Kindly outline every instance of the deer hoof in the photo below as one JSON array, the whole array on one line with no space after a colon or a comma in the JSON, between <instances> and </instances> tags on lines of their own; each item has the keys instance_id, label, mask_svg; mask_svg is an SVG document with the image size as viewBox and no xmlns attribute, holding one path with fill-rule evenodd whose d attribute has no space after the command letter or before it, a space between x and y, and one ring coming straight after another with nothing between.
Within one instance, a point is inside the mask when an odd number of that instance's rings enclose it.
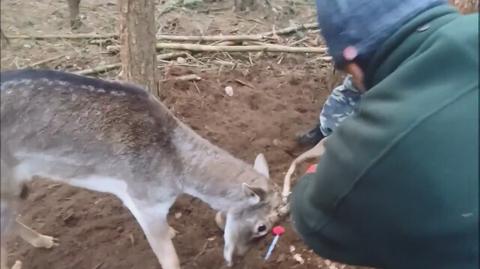
<instances>
[{"instance_id":1,"label":"deer hoof","mask_svg":"<svg viewBox=\"0 0 480 269\"><path fill-rule=\"evenodd\" d=\"M13 266L12 265L11 269L21 269L22 267L22 262L18 260L17 260Z\"/></svg>"}]
</instances>

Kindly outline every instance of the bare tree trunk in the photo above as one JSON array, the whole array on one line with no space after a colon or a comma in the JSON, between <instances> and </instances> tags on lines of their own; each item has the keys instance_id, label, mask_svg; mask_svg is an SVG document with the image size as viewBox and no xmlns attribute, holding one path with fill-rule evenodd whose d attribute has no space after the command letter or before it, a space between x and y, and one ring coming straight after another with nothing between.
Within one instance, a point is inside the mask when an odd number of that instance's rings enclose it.
<instances>
[{"instance_id":1,"label":"bare tree trunk","mask_svg":"<svg viewBox=\"0 0 480 269\"><path fill-rule=\"evenodd\" d=\"M156 41L155 36L155 19L154 15L155 7L155 1L149 0L119 0L119 4L121 16L120 21L120 35L121 47L120 52L122 68L122 79L145 86L150 92L158 96L159 94L158 82L156 78L156 54L155 45Z\"/></svg>"},{"instance_id":2,"label":"bare tree trunk","mask_svg":"<svg viewBox=\"0 0 480 269\"><path fill-rule=\"evenodd\" d=\"M0 46L3 46L4 44L7 45L9 44L9 40L4 33L1 28L0 26Z\"/></svg>"},{"instance_id":3,"label":"bare tree trunk","mask_svg":"<svg viewBox=\"0 0 480 269\"><path fill-rule=\"evenodd\" d=\"M255 6L255 1L253 0L234 0L234 6L236 11L242 11L249 10L253 10L254 4Z\"/></svg>"},{"instance_id":4,"label":"bare tree trunk","mask_svg":"<svg viewBox=\"0 0 480 269\"><path fill-rule=\"evenodd\" d=\"M80 27L82 23L79 16L79 8L80 0L68 0L69 13L70 19L70 26L72 30Z\"/></svg>"}]
</instances>

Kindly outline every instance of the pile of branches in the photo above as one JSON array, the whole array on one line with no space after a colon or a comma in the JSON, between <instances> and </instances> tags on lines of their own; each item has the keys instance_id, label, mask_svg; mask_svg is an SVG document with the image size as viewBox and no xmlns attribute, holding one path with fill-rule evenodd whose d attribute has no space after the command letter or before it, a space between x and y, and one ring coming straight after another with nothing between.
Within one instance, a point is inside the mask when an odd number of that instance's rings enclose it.
<instances>
[{"instance_id":1,"label":"pile of branches","mask_svg":"<svg viewBox=\"0 0 480 269\"><path fill-rule=\"evenodd\" d=\"M192 56L193 54L206 53L219 53L226 56L228 60L219 59L214 57L209 57L209 61L222 65L236 66L241 64L234 60L230 53L241 52L247 52L242 54L247 56L247 62L251 65L253 65L254 60L264 53L279 53L278 62L280 65L286 53L302 53L312 54L315 61L321 61L327 63L331 62L331 57L328 57L326 48L319 39L318 23L308 23L304 24L294 25L286 28L275 30L275 27L269 32L254 34L222 35L206 35L192 36L170 35L157 35L157 42L156 47L158 52L157 59L159 62L185 57L192 59L200 65L204 62ZM62 35L15 35L8 36L8 39L35 39L39 40L54 39L76 40L83 39L89 39L91 43L103 44L107 43L112 44L106 47L108 53L113 54L117 54L120 49L118 42L118 34L64 34ZM121 63L115 63L78 71L74 73L85 75L90 75L117 69L121 67ZM48 59L41 61L41 64L58 59L56 58Z\"/></svg>"}]
</instances>

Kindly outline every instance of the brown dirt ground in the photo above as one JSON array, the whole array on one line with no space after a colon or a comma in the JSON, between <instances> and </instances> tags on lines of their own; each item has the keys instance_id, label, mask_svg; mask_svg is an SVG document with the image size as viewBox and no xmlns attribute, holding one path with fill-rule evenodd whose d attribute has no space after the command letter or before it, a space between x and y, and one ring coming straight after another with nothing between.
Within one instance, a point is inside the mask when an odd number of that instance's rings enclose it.
<instances>
[{"instance_id":1,"label":"brown dirt ground","mask_svg":"<svg viewBox=\"0 0 480 269\"><path fill-rule=\"evenodd\" d=\"M163 92L161 98L176 115L204 137L240 158L251 162L257 153L264 152L270 164L272 178L280 184L288 165L301 151L294 143L295 132L308 128L315 122L320 107L333 84L330 67L311 61L311 57L303 55L272 55L257 56L254 63L241 65L237 68L202 67L197 60L188 59L187 64L166 63L159 67ZM19 258L27 269L47 269L160 268L157 261L136 221L115 197L62 185L43 179L36 179L30 185L31 192L20 211L22 221L40 232L60 238L61 246L49 250L35 249L14 235L9 240L9 264ZM295 4L285 4L279 13L257 11L237 17L230 9L234 1L209 1L195 10L178 9L164 15L158 27L163 33L186 34L242 33L268 31L273 24L283 28L292 20L297 23L313 21L311 5L299 1ZM198 199L186 196L180 198L171 209L170 224L179 232L173 240L184 268L225 268L222 253L223 243L222 234L214 224L214 212ZM67 56L48 63L42 67L73 71L119 60L117 55L105 54L105 47L83 41L47 40L12 40L8 46L2 46L1 70L24 67L38 61L59 55ZM2 28L7 34L44 33L69 33L66 1L28 1L2 0ZM289 227L289 222L284 222L288 229L279 242L270 261L265 263L261 258L272 239L270 235L254 246L245 259L239 260L234 268L351 268L356 268L327 261L313 254ZM114 32L117 12L114 0L98 1L88 0L81 3L84 27L78 31L109 33ZM170 78L189 73L194 73L204 78L197 82L174 81ZM300 253L306 262L302 265L293 259L294 253ZM232 86L235 94L230 98L224 91L225 86ZM119 71L113 71L100 76L112 78ZM208 57L221 57L228 59L228 55L219 54ZM235 58L246 58L241 54L231 54ZM282 63L278 65L279 57L283 57ZM238 80L248 83L248 86L241 84ZM293 254L290 250L292 245L295 249Z\"/></svg>"}]
</instances>

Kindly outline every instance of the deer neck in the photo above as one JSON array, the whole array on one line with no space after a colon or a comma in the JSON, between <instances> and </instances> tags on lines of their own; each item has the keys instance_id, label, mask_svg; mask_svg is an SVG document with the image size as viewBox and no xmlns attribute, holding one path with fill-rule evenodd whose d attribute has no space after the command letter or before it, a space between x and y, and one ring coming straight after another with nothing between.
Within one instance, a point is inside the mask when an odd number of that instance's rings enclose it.
<instances>
[{"instance_id":1,"label":"deer neck","mask_svg":"<svg viewBox=\"0 0 480 269\"><path fill-rule=\"evenodd\" d=\"M174 131L173 141L183 166L182 185L183 191L188 194L197 197L210 205L213 209L224 211L244 205L247 199L242 188L242 183L246 183L250 185L267 189L269 188L267 179L255 171L253 167L234 157L225 151L215 146L195 133L190 129L181 123L178 128Z\"/></svg>"}]
</instances>

